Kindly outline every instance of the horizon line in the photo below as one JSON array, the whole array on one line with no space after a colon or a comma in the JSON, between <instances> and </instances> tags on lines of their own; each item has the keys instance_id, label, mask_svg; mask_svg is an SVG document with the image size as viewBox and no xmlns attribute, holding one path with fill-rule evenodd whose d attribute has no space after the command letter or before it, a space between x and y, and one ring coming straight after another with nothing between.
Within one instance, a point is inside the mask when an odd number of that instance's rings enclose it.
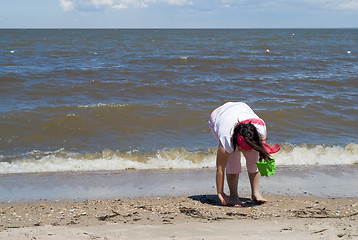
<instances>
[{"instance_id":1,"label":"horizon line","mask_svg":"<svg viewBox=\"0 0 358 240\"><path fill-rule=\"evenodd\" d=\"M4 27L5 28L0 27L0 30L82 30L80 29L87 30L107 30L105 29L112 30L155 30L200 30L240 30L240 29L244 30L255 29L259 30L280 29L298 29L296 30L303 29L301 30L310 29L358 29L358 27L212 27L156 27L117 27L119 28L113 27L8 27L10 28Z\"/></svg>"}]
</instances>

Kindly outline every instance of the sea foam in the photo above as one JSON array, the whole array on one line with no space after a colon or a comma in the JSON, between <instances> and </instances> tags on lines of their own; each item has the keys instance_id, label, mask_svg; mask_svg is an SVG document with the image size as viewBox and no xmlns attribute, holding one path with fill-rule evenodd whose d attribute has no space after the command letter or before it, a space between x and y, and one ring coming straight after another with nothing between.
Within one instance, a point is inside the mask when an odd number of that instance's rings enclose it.
<instances>
[{"instance_id":1,"label":"sea foam","mask_svg":"<svg viewBox=\"0 0 358 240\"><path fill-rule=\"evenodd\" d=\"M24 155L10 157L0 156L0 174L21 173L52 172L81 171L104 171L134 169L187 169L214 168L216 160L216 148L194 152L190 152L184 149L165 149L150 153L146 152L134 151L125 152L106 149L99 153L75 153L67 152L63 149L52 152L43 152L35 150ZM328 165L343 165L358 164L358 144L352 143L345 146L301 145L283 144L280 151L272 156L276 161L276 166L285 166ZM243 160L241 165L245 165L245 160Z\"/></svg>"}]
</instances>

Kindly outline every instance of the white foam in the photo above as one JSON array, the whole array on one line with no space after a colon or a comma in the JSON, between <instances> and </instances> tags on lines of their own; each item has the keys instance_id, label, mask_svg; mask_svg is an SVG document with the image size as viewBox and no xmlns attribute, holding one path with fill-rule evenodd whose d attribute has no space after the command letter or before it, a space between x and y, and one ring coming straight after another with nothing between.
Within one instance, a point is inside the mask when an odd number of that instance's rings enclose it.
<instances>
[{"instance_id":1,"label":"white foam","mask_svg":"<svg viewBox=\"0 0 358 240\"><path fill-rule=\"evenodd\" d=\"M290 145L284 146L283 150L273 155L276 160L277 164L288 165L331 165L354 164L358 164L358 144L351 143L344 147L340 146L328 146L316 145L311 147L306 145L294 146Z\"/></svg>"},{"instance_id":2,"label":"white foam","mask_svg":"<svg viewBox=\"0 0 358 240\"><path fill-rule=\"evenodd\" d=\"M111 104L97 103L99 104L89 105L79 105L76 107L81 108L93 108L108 107L116 108L117 107L124 107L129 105L127 104Z\"/></svg>"},{"instance_id":3,"label":"white foam","mask_svg":"<svg viewBox=\"0 0 358 240\"><path fill-rule=\"evenodd\" d=\"M151 158L146 162L139 162L117 157L100 158L92 160L86 159L82 159L64 158L52 156L47 156L37 160L32 159L28 160L16 161L11 163L5 162L0 162L0 174L13 173L47 172L81 171L90 171L113 170L138 169L168 169L191 168L196 168L213 167L214 159L205 159L200 163L194 163L188 160L182 159L164 159L160 156L157 158Z\"/></svg>"},{"instance_id":4,"label":"white foam","mask_svg":"<svg viewBox=\"0 0 358 240\"><path fill-rule=\"evenodd\" d=\"M182 56L178 58L183 61L189 60L187 59L190 57L187 56Z\"/></svg>"},{"instance_id":5,"label":"white foam","mask_svg":"<svg viewBox=\"0 0 358 240\"><path fill-rule=\"evenodd\" d=\"M105 150L101 153L91 153L87 154L69 153L61 149L54 152L47 152L33 151L24 156L20 156L15 160L8 162L3 161L4 157L0 156L0 174L17 173L50 172L79 171L123 170L130 169L182 169L205 168L214 168L216 160L215 148L204 152L191 152L181 149L169 149L161 150L154 154L142 154L138 151L134 151L129 153L120 153L109 150ZM344 147L338 146L321 146L323 145L309 146L304 145L296 146L288 144L283 145L281 150L272 157L276 159L276 165L284 166L295 165L325 165L358 164L358 144L352 143ZM244 159L241 165L245 165Z\"/></svg>"}]
</instances>

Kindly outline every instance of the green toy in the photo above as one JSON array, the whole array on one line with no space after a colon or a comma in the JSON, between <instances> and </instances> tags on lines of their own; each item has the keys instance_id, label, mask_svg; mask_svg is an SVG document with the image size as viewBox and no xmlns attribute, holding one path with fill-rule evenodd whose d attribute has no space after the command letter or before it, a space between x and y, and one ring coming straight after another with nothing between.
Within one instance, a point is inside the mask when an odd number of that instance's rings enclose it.
<instances>
[{"instance_id":1,"label":"green toy","mask_svg":"<svg viewBox=\"0 0 358 240\"><path fill-rule=\"evenodd\" d=\"M275 161L274 159L267 161L263 160L256 162L258 168L260 172L261 176L267 176L267 177L271 175L275 174Z\"/></svg>"}]
</instances>

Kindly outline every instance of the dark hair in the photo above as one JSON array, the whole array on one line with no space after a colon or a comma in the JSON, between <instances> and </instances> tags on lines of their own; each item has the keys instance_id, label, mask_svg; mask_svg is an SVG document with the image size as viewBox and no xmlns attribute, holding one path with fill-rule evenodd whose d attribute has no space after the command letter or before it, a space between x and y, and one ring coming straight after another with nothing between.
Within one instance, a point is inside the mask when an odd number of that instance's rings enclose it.
<instances>
[{"instance_id":1,"label":"dark hair","mask_svg":"<svg viewBox=\"0 0 358 240\"><path fill-rule=\"evenodd\" d=\"M267 161L272 159L265 149L264 148L262 144L262 141L256 128L251 122L247 123L241 123L237 125L234 129L234 132L231 139L233 146L235 152L237 145L238 147L237 137L238 133L243 137L249 146L258 152L259 152L260 156L259 160L263 159Z\"/></svg>"}]
</instances>

